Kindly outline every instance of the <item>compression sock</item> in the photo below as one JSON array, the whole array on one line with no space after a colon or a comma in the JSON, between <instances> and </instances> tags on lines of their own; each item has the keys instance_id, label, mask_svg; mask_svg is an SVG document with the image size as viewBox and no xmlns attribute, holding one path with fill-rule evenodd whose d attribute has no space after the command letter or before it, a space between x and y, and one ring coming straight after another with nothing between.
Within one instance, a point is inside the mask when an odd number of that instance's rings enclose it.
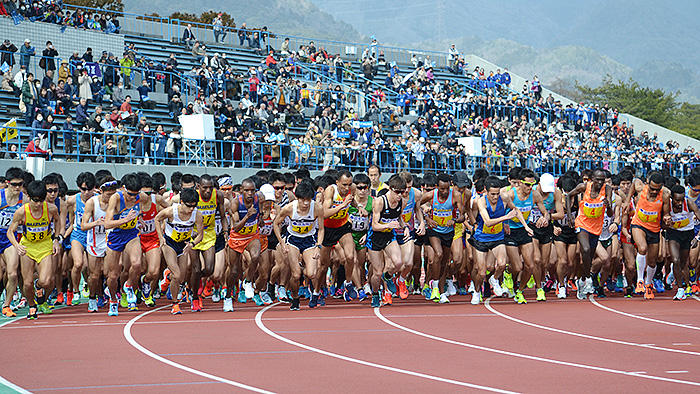
<instances>
[{"instance_id":1,"label":"compression sock","mask_svg":"<svg viewBox=\"0 0 700 394\"><path fill-rule=\"evenodd\" d=\"M656 271L656 267L651 267L647 265L646 270L646 272L645 285L649 285L652 284L652 280Z\"/></svg>"},{"instance_id":2,"label":"compression sock","mask_svg":"<svg viewBox=\"0 0 700 394\"><path fill-rule=\"evenodd\" d=\"M654 277L656 279L663 279L663 272L664 264L657 264Z\"/></svg>"},{"instance_id":3,"label":"compression sock","mask_svg":"<svg viewBox=\"0 0 700 394\"><path fill-rule=\"evenodd\" d=\"M644 275L646 268L646 255L642 255L638 254L636 256L637 278L637 282L644 281Z\"/></svg>"},{"instance_id":4,"label":"compression sock","mask_svg":"<svg viewBox=\"0 0 700 394\"><path fill-rule=\"evenodd\" d=\"M66 293L68 288L69 283L69 279L67 277L63 279L61 287L61 291L64 293Z\"/></svg>"}]
</instances>

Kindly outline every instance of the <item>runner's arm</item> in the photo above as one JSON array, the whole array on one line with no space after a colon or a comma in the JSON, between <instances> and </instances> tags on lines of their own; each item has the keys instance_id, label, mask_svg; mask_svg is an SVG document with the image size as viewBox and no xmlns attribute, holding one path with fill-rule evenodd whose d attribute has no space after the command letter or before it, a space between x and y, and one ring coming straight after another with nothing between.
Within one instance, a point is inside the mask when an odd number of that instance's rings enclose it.
<instances>
[{"instance_id":1,"label":"runner's arm","mask_svg":"<svg viewBox=\"0 0 700 394\"><path fill-rule=\"evenodd\" d=\"M565 214L568 216L572 215L571 214L571 199L576 196L584 192L587 186L583 183L579 183L576 187L567 193L566 192L565 199Z\"/></svg>"},{"instance_id":2,"label":"runner's arm","mask_svg":"<svg viewBox=\"0 0 700 394\"><path fill-rule=\"evenodd\" d=\"M288 205L281 209L276 217L273 222L273 231L277 239L279 244L286 246L286 242L281 234L281 225L287 217L291 216L292 210L292 205L288 203Z\"/></svg>"},{"instance_id":3,"label":"runner's arm","mask_svg":"<svg viewBox=\"0 0 700 394\"><path fill-rule=\"evenodd\" d=\"M685 199L687 200L687 204L691 211L694 212L695 216L697 220L700 220L700 210L695 202L696 201L694 201L690 199Z\"/></svg>"},{"instance_id":4,"label":"runner's arm","mask_svg":"<svg viewBox=\"0 0 700 394\"><path fill-rule=\"evenodd\" d=\"M94 211L94 200L90 198L85 205L84 214L81 221L81 228L85 231L90 230L99 225L99 221L91 221Z\"/></svg>"},{"instance_id":5,"label":"runner's arm","mask_svg":"<svg viewBox=\"0 0 700 394\"><path fill-rule=\"evenodd\" d=\"M560 220L564 218L565 214L562 199L562 194L560 189L556 188L554 192L555 209L555 213L551 215L551 220Z\"/></svg>"},{"instance_id":6,"label":"runner's arm","mask_svg":"<svg viewBox=\"0 0 700 394\"><path fill-rule=\"evenodd\" d=\"M316 212L315 212L317 220L318 225L317 240L316 246L320 248L322 247L323 241L325 234L325 230L323 218L325 217L324 210L322 207Z\"/></svg>"},{"instance_id":7,"label":"runner's arm","mask_svg":"<svg viewBox=\"0 0 700 394\"><path fill-rule=\"evenodd\" d=\"M229 233L228 222L226 218L225 199L222 193L217 193L217 209L219 210L219 214L221 219L222 228L222 232L223 234L227 234Z\"/></svg>"},{"instance_id":8,"label":"runner's arm","mask_svg":"<svg viewBox=\"0 0 700 394\"><path fill-rule=\"evenodd\" d=\"M13 218L8 228L7 233L7 237L10 242L18 251L22 250L26 250L24 246L20 245L15 236L15 232L20 225L25 222L25 210L23 206L14 213ZM22 255L27 252L19 254Z\"/></svg>"},{"instance_id":9,"label":"runner's arm","mask_svg":"<svg viewBox=\"0 0 700 394\"><path fill-rule=\"evenodd\" d=\"M477 199L477 207L478 211L484 222L484 226L490 227L502 222L503 222L516 216L516 214L520 212L510 201L512 208L510 212L503 216L496 218L491 218L486 207L486 197L484 196ZM522 216L522 214L519 215Z\"/></svg>"},{"instance_id":10,"label":"runner's arm","mask_svg":"<svg viewBox=\"0 0 700 394\"><path fill-rule=\"evenodd\" d=\"M170 206L159 212L154 219L155 225L155 229L158 236L161 241L161 245L163 245L164 237L163 222L167 219L171 219L173 216L172 212L173 212L174 207Z\"/></svg>"},{"instance_id":11,"label":"runner's arm","mask_svg":"<svg viewBox=\"0 0 700 394\"><path fill-rule=\"evenodd\" d=\"M605 200L607 213L609 217L613 217L614 219L614 212L612 204L612 191L610 187L605 187L606 193Z\"/></svg>"},{"instance_id":12,"label":"runner's arm","mask_svg":"<svg viewBox=\"0 0 700 394\"><path fill-rule=\"evenodd\" d=\"M343 203L333 208L331 206L333 202L334 190L332 185L324 189L324 197L323 204L324 218L329 218L347 207L353 199L352 197L352 193L348 194L344 200ZM347 201L349 197L350 201Z\"/></svg>"},{"instance_id":13,"label":"runner's arm","mask_svg":"<svg viewBox=\"0 0 700 394\"><path fill-rule=\"evenodd\" d=\"M231 204L230 211L231 217L231 221L233 224L231 230L237 232L242 229L245 224L247 220L251 215L251 210L248 210L246 214L243 218L239 218L238 210L239 206L239 200L235 199Z\"/></svg>"},{"instance_id":14,"label":"runner's arm","mask_svg":"<svg viewBox=\"0 0 700 394\"><path fill-rule=\"evenodd\" d=\"M200 211L196 211L195 224L195 228L200 229L204 228L203 227L203 216ZM200 231L193 240L192 239L190 244L195 245L199 244L202 240L204 235L204 231Z\"/></svg>"}]
</instances>

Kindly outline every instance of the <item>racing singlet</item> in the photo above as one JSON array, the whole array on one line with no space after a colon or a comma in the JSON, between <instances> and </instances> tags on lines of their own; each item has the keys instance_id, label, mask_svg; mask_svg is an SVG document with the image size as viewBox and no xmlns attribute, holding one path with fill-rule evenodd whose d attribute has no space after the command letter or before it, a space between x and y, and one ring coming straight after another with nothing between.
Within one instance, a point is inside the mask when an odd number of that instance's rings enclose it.
<instances>
[{"instance_id":1,"label":"racing singlet","mask_svg":"<svg viewBox=\"0 0 700 394\"><path fill-rule=\"evenodd\" d=\"M153 237L153 236L157 237L155 226L155 218L158 212L157 207L155 193L151 197L151 202L150 209L146 211L141 214L141 219L139 222L139 231L141 237Z\"/></svg>"},{"instance_id":2,"label":"racing singlet","mask_svg":"<svg viewBox=\"0 0 700 394\"><path fill-rule=\"evenodd\" d=\"M119 220L127 217L131 211L135 211L140 214L140 206L139 202L140 196L137 196L136 200L134 204L131 208L126 208L126 204L124 196L122 192L118 191L117 193L120 199L119 211L114 215L113 220ZM138 222L138 214L137 217L128 222L123 224L112 230L112 232L116 232L137 231L136 229ZM77 219L77 213L76 216Z\"/></svg>"},{"instance_id":3,"label":"racing singlet","mask_svg":"<svg viewBox=\"0 0 700 394\"><path fill-rule=\"evenodd\" d=\"M525 221L527 222L533 210L533 191L531 190L529 194L525 200L521 200L518 195L518 191L517 188L513 188L514 195L513 202L516 208L520 210ZM523 225L516 216L512 219L508 220L508 225L512 228L522 228Z\"/></svg>"},{"instance_id":4,"label":"racing singlet","mask_svg":"<svg viewBox=\"0 0 700 394\"><path fill-rule=\"evenodd\" d=\"M192 234L198 210L195 208L192 212L189 218L185 219L179 217L179 203L175 203L173 206L173 218L165 223L164 231L166 236L179 243L185 242L191 239Z\"/></svg>"},{"instance_id":5,"label":"racing singlet","mask_svg":"<svg viewBox=\"0 0 700 394\"><path fill-rule=\"evenodd\" d=\"M230 234L231 237L246 238L256 235L258 232L258 220L260 213L259 203L257 194L254 195L253 206L257 212L249 218L247 219L242 228L237 231L231 229ZM242 196L238 196L238 211L239 219L243 219L249 211L246 207Z\"/></svg>"},{"instance_id":6,"label":"racing singlet","mask_svg":"<svg viewBox=\"0 0 700 394\"><path fill-rule=\"evenodd\" d=\"M292 201L292 213L287 228L287 232L292 236L302 238L316 236L317 226L314 209L315 201L312 200L310 204L309 211L304 215L300 215L298 211L298 200Z\"/></svg>"},{"instance_id":7,"label":"racing singlet","mask_svg":"<svg viewBox=\"0 0 700 394\"><path fill-rule=\"evenodd\" d=\"M402 211L401 215L404 223L409 227L409 230L413 231L415 227L415 221L414 212L416 204L414 188L410 188L409 193L408 199L406 202L405 206Z\"/></svg>"},{"instance_id":8,"label":"racing singlet","mask_svg":"<svg viewBox=\"0 0 700 394\"><path fill-rule=\"evenodd\" d=\"M75 206L75 210L74 231L83 232L81 225L83 214L84 216L85 203L82 199L82 193L78 193L75 197L76 201Z\"/></svg>"},{"instance_id":9,"label":"racing singlet","mask_svg":"<svg viewBox=\"0 0 700 394\"><path fill-rule=\"evenodd\" d=\"M687 197L683 202L683 207L681 212L675 213L672 208L670 214L672 223L671 228L678 231L688 231L693 230L695 226L693 219L695 216L694 212L690 211L687 204Z\"/></svg>"},{"instance_id":10,"label":"racing singlet","mask_svg":"<svg viewBox=\"0 0 700 394\"><path fill-rule=\"evenodd\" d=\"M550 192L552 193L548 193L547 197L543 200L543 204L548 212L551 213L555 210L554 192ZM541 211L535 207L532 210L529 220L532 223L536 223L542 215Z\"/></svg>"},{"instance_id":11,"label":"racing singlet","mask_svg":"<svg viewBox=\"0 0 700 394\"><path fill-rule=\"evenodd\" d=\"M202 213L203 219L203 230L205 239L207 238L207 234L215 234L215 213L217 209L217 200L216 189L214 189L210 198L208 201L204 201L199 193L199 200L197 206L197 210Z\"/></svg>"},{"instance_id":12,"label":"racing singlet","mask_svg":"<svg viewBox=\"0 0 700 394\"><path fill-rule=\"evenodd\" d=\"M476 225L474 235L474 240L481 242L489 242L504 240L503 221L492 226L486 226L484 220L479 212L476 218ZM506 215L506 208L499 193L498 200L495 208L492 208L490 203L487 198L485 198L486 204L486 208L490 218L498 218Z\"/></svg>"},{"instance_id":13,"label":"racing singlet","mask_svg":"<svg viewBox=\"0 0 700 394\"><path fill-rule=\"evenodd\" d=\"M396 207L391 208L386 194L381 196L384 203L384 207L380 214L378 219L379 223L385 225L394 222L398 222L402 211L401 207L402 203L400 199ZM388 228L378 232L390 233L395 230Z\"/></svg>"},{"instance_id":14,"label":"racing singlet","mask_svg":"<svg viewBox=\"0 0 700 394\"><path fill-rule=\"evenodd\" d=\"M37 218L33 216L29 203L24 205L25 214L24 235L20 241L20 244L26 247L27 256L39 264L45 257L52 255L53 249L48 204L47 202L42 202L42 214Z\"/></svg>"},{"instance_id":15,"label":"racing singlet","mask_svg":"<svg viewBox=\"0 0 700 394\"><path fill-rule=\"evenodd\" d=\"M588 182L583 197L579 202L578 214L575 221L575 226L585 230L591 234L600 236L603 227L604 219L606 188L604 184L598 194L594 199L591 195L593 182Z\"/></svg>"},{"instance_id":16,"label":"racing singlet","mask_svg":"<svg viewBox=\"0 0 700 394\"><path fill-rule=\"evenodd\" d=\"M348 221L348 207L345 207L330 217L324 220L324 227L329 228L338 228L344 226ZM334 191L331 209L340 206L344 201L345 196L341 196L338 191L337 185L332 185Z\"/></svg>"},{"instance_id":17,"label":"racing singlet","mask_svg":"<svg viewBox=\"0 0 700 394\"><path fill-rule=\"evenodd\" d=\"M660 226L663 207L663 192L659 191L658 195L654 201L648 201L647 199L649 188L646 184L636 204L636 211L631 224L640 226L654 233L659 233L661 226Z\"/></svg>"},{"instance_id":18,"label":"racing singlet","mask_svg":"<svg viewBox=\"0 0 700 394\"><path fill-rule=\"evenodd\" d=\"M7 237L7 231L12 221L14 215L17 210L23 206L23 193L20 191L18 202L13 205L9 205L6 194L6 189L1 189L0 192L0 253L12 245ZM21 232L20 227L19 226L17 232Z\"/></svg>"},{"instance_id":19,"label":"racing singlet","mask_svg":"<svg viewBox=\"0 0 700 394\"><path fill-rule=\"evenodd\" d=\"M434 189L432 203L432 219L438 224L434 231L445 234L452 232L454 228L446 225L448 221L453 220L453 213L454 209L453 202L453 189L451 187L447 198L444 202L439 202L438 189Z\"/></svg>"},{"instance_id":20,"label":"racing singlet","mask_svg":"<svg viewBox=\"0 0 700 394\"><path fill-rule=\"evenodd\" d=\"M368 211L368 216L363 216L359 215L359 211L357 207L349 206L349 220L351 224L351 228L354 233L363 233L368 231L370 227L370 222L372 211L373 197L369 196L364 208L367 213Z\"/></svg>"},{"instance_id":21,"label":"racing singlet","mask_svg":"<svg viewBox=\"0 0 700 394\"><path fill-rule=\"evenodd\" d=\"M87 240L88 248L92 248L94 251L106 248L106 231L104 225L98 225L87 231ZM106 217L106 212L102 208L100 204L100 195L96 195L92 197L94 206L93 211L92 220L93 222Z\"/></svg>"}]
</instances>

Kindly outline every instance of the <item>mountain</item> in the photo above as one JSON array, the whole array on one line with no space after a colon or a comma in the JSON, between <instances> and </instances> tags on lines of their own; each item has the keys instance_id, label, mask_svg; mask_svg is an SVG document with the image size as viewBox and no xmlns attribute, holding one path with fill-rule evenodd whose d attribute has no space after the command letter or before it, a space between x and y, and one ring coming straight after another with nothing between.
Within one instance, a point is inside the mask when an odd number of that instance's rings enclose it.
<instances>
[{"instance_id":1,"label":"mountain","mask_svg":"<svg viewBox=\"0 0 700 394\"><path fill-rule=\"evenodd\" d=\"M246 22L249 27L258 27L267 26L269 30L285 33L291 35L349 41L361 41L366 39L348 23L339 21L329 14L322 11L308 0L257 0L253 2L236 0L210 0L206 1L168 0L123 0L126 12L138 13L142 14L155 12L162 16L166 16L178 11L198 14L211 10L228 12L233 17L237 25Z\"/></svg>"}]
</instances>

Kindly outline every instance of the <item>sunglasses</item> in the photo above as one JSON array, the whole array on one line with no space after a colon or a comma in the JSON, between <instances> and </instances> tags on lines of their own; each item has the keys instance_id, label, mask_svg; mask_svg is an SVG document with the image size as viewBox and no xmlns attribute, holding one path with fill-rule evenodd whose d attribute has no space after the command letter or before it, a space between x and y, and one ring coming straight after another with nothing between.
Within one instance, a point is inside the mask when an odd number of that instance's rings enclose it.
<instances>
[{"instance_id":1,"label":"sunglasses","mask_svg":"<svg viewBox=\"0 0 700 394\"><path fill-rule=\"evenodd\" d=\"M365 185L363 186L356 186L357 190L365 190L369 188L369 186Z\"/></svg>"},{"instance_id":2,"label":"sunglasses","mask_svg":"<svg viewBox=\"0 0 700 394\"><path fill-rule=\"evenodd\" d=\"M48 188L46 189L47 193L56 193L60 190L57 188Z\"/></svg>"},{"instance_id":3,"label":"sunglasses","mask_svg":"<svg viewBox=\"0 0 700 394\"><path fill-rule=\"evenodd\" d=\"M153 191L144 191L141 193L143 193L150 196L151 195L157 192Z\"/></svg>"},{"instance_id":4,"label":"sunglasses","mask_svg":"<svg viewBox=\"0 0 700 394\"><path fill-rule=\"evenodd\" d=\"M274 189L277 190L285 190L285 186L274 186Z\"/></svg>"},{"instance_id":5,"label":"sunglasses","mask_svg":"<svg viewBox=\"0 0 700 394\"><path fill-rule=\"evenodd\" d=\"M14 187L21 187L25 184L24 183L23 181L19 182L11 182L8 184Z\"/></svg>"},{"instance_id":6,"label":"sunglasses","mask_svg":"<svg viewBox=\"0 0 700 394\"><path fill-rule=\"evenodd\" d=\"M43 199L38 197L34 197L30 199L32 200L31 201L39 203L39 202L43 202L45 200Z\"/></svg>"},{"instance_id":7,"label":"sunglasses","mask_svg":"<svg viewBox=\"0 0 700 394\"><path fill-rule=\"evenodd\" d=\"M139 195L141 193L139 192L133 192L127 191L127 194L130 196L135 197Z\"/></svg>"},{"instance_id":8,"label":"sunglasses","mask_svg":"<svg viewBox=\"0 0 700 394\"><path fill-rule=\"evenodd\" d=\"M537 184L537 182L529 182L521 181L522 184L527 186L531 186L531 187Z\"/></svg>"},{"instance_id":9,"label":"sunglasses","mask_svg":"<svg viewBox=\"0 0 700 394\"><path fill-rule=\"evenodd\" d=\"M286 190L290 191L294 191L294 188L296 187L292 186L288 186L290 187L286 187Z\"/></svg>"},{"instance_id":10,"label":"sunglasses","mask_svg":"<svg viewBox=\"0 0 700 394\"><path fill-rule=\"evenodd\" d=\"M394 188L390 189L395 192L397 194L401 194L405 193L406 189L392 189Z\"/></svg>"},{"instance_id":11,"label":"sunglasses","mask_svg":"<svg viewBox=\"0 0 700 394\"><path fill-rule=\"evenodd\" d=\"M189 203L185 203L184 205L190 208L196 208L198 204L197 203L191 204Z\"/></svg>"}]
</instances>

